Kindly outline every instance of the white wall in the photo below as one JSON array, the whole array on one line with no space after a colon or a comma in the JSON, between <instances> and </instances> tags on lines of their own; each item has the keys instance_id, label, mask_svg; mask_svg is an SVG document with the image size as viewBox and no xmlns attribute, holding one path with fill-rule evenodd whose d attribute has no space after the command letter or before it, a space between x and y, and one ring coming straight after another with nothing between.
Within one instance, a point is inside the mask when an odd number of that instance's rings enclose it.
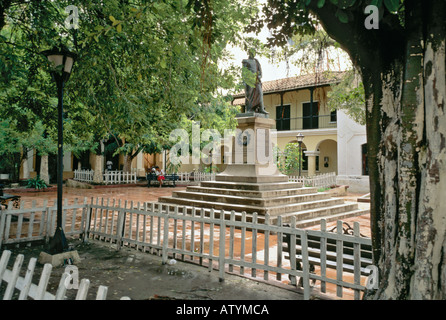
<instances>
[{"instance_id":1,"label":"white wall","mask_svg":"<svg viewBox=\"0 0 446 320\"><path fill-rule=\"evenodd\" d=\"M338 133L338 142L337 146L338 150L338 177L337 184L348 185L350 192L361 192L369 193L369 181L368 176L362 176L362 151L361 146L367 142L365 125L363 126L355 122L342 111L338 110L337 113Z\"/></svg>"}]
</instances>

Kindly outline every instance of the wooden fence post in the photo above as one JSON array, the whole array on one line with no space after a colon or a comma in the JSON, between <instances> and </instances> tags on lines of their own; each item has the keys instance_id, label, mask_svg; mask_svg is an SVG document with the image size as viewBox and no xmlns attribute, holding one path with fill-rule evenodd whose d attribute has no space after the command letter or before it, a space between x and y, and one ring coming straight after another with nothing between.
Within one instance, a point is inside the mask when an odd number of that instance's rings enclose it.
<instances>
[{"instance_id":1,"label":"wooden fence post","mask_svg":"<svg viewBox=\"0 0 446 320\"><path fill-rule=\"evenodd\" d=\"M42 272L36 292L35 300L43 300L45 295L46 290L49 280L52 270L52 265L48 263L46 264L45 264Z\"/></svg>"},{"instance_id":2,"label":"wooden fence post","mask_svg":"<svg viewBox=\"0 0 446 320\"><path fill-rule=\"evenodd\" d=\"M45 244L48 244L51 234L51 230L52 212L51 208L53 207L47 207L45 211L45 220L46 218L44 225L46 226L45 231Z\"/></svg>"},{"instance_id":3,"label":"wooden fence post","mask_svg":"<svg viewBox=\"0 0 446 320\"><path fill-rule=\"evenodd\" d=\"M257 263L257 234L258 234L256 226L258 222L257 217L257 212L253 212L252 218L253 226L251 231L252 237L252 253L251 255L252 259L252 263L255 264ZM254 279L257 275L257 269L253 267L251 269L251 275Z\"/></svg>"},{"instance_id":4,"label":"wooden fence post","mask_svg":"<svg viewBox=\"0 0 446 320\"><path fill-rule=\"evenodd\" d=\"M86 300L90 284L90 281L87 279L82 279L76 296L75 300Z\"/></svg>"},{"instance_id":5,"label":"wooden fence post","mask_svg":"<svg viewBox=\"0 0 446 320\"><path fill-rule=\"evenodd\" d=\"M3 239L5 230L6 217L6 213L2 213L0 216L0 249L1 251L2 243ZM0 211L1 213L1 209Z\"/></svg>"},{"instance_id":6,"label":"wooden fence post","mask_svg":"<svg viewBox=\"0 0 446 320\"><path fill-rule=\"evenodd\" d=\"M124 235L125 229L125 210L124 210L119 206L118 212L117 229L116 227L117 237L117 250L120 250L123 243L123 241L122 239Z\"/></svg>"},{"instance_id":7,"label":"wooden fence post","mask_svg":"<svg viewBox=\"0 0 446 320\"><path fill-rule=\"evenodd\" d=\"M282 249L283 237L283 233L281 232L277 232L277 267L280 268L282 267ZM277 226L279 227L283 227L282 224L282 216L278 216L277 219ZM277 271L276 280L281 281L282 279L282 274L278 272Z\"/></svg>"},{"instance_id":8,"label":"wooden fence post","mask_svg":"<svg viewBox=\"0 0 446 320\"><path fill-rule=\"evenodd\" d=\"M340 283L342 282L343 276L343 241L340 237L336 242L336 280ZM342 225L342 221L338 220L337 223L337 233L338 235L342 235L343 230ZM338 284L336 287L337 289L337 295L338 297L342 297L343 293L343 286Z\"/></svg>"},{"instance_id":9,"label":"wooden fence post","mask_svg":"<svg viewBox=\"0 0 446 320\"><path fill-rule=\"evenodd\" d=\"M96 299L97 300L106 300L107 292L108 294L108 287L100 285L97 292Z\"/></svg>"},{"instance_id":10,"label":"wooden fence post","mask_svg":"<svg viewBox=\"0 0 446 320\"><path fill-rule=\"evenodd\" d=\"M84 200L85 208L85 213L82 214L84 221L84 223L80 225L82 225L84 229L83 237L83 241L86 242L88 238L90 229L91 222L92 206L91 206L93 203L93 198L91 198L91 202L89 203L88 204L86 196Z\"/></svg>"},{"instance_id":11,"label":"wooden fence post","mask_svg":"<svg viewBox=\"0 0 446 320\"><path fill-rule=\"evenodd\" d=\"M210 222L209 241L209 262L208 271L211 272L213 268L213 258L212 260L213 255L213 251L214 241L213 243L214 237L214 223L215 215L214 208L211 208L210 211L210 216L211 224Z\"/></svg>"},{"instance_id":12,"label":"wooden fence post","mask_svg":"<svg viewBox=\"0 0 446 320\"><path fill-rule=\"evenodd\" d=\"M326 256L327 246L327 238L324 236L327 231L326 228L326 219L321 219L321 235L322 233L320 240L320 260L321 258L320 270L322 279L325 279L326 277L327 260ZM326 291L326 281L321 280L321 292L325 293Z\"/></svg>"},{"instance_id":13,"label":"wooden fence post","mask_svg":"<svg viewBox=\"0 0 446 320\"><path fill-rule=\"evenodd\" d=\"M168 207L164 217L163 236L162 255L162 263L163 265L167 263L168 257L168 252L169 232L169 207Z\"/></svg>"},{"instance_id":14,"label":"wooden fence post","mask_svg":"<svg viewBox=\"0 0 446 320\"><path fill-rule=\"evenodd\" d=\"M296 221L296 217L292 215L291 220L291 229L289 234L290 240L289 254L290 258L290 264L291 270L297 270L296 252L296 236L293 231L295 230ZM296 277L294 276L290 276L290 281L292 285L297 285Z\"/></svg>"},{"instance_id":15,"label":"wooden fence post","mask_svg":"<svg viewBox=\"0 0 446 320\"><path fill-rule=\"evenodd\" d=\"M267 270L269 263L269 249L270 245L269 240L270 231L269 230L265 230L264 235L264 241L265 239L264 246L264 263L265 267L264 274L264 280L268 280L268 270ZM267 213L265 216L265 225L268 226L270 221L270 215Z\"/></svg>"},{"instance_id":16,"label":"wooden fence post","mask_svg":"<svg viewBox=\"0 0 446 320\"><path fill-rule=\"evenodd\" d=\"M226 231L225 216L223 208L220 213L220 228L219 249L219 281L222 282L224 281L225 267L225 241Z\"/></svg>"},{"instance_id":17,"label":"wooden fence post","mask_svg":"<svg viewBox=\"0 0 446 320\"><path fill-rule=\"evenodd\" d=\"M3 300L11 300L16 284L17 280L18 280L21 267L23 263L24 258L24 254L19 254L17 257L13 267L12 274L12 276L8 284L3 297Z\"/></svg>"},{"instance_id":18,"label":"wooden fence post","mask_svg":"<svg viewBox=\"0 0 446 320\"><path fill-rule=\"evenodd\" d=\"M37 258L31 258L28 264L28 268L24 279L24 285L22 289L19 297L18 300L26 300L28 296L28 294L32 284L32 279L37 260Z\"/></svg>"},{"instance_id":19,"label":"wooden fence post","mask_svg":"<svg viewBox=\"0 0 446 320\"><path fill-rule=\"evenodd\" d=\"M310 288L309 284L310 280L309 275L310 275L309 264L308 239L308 234L306 230L303 230L301 234L301 239L302 261L302 268L303 274L302 281L303 279L304 296L304 300L309 300L310 298Z\"/></svg>"},{"instance_id":20,"label":"wooden fence post","mask_svg":"<svg viewBox=\"0 0 446 320\"><path fill-rule=\"evenodd\" d=\"M356 242L355 242L353 246L354 248L354 284L359 285L360 285L361 267L361 261L360 244ZM360 229L359 222L354 222L354 234L355 238L360 238ZM359 301L360 297L360 290L355 289L354 292L354 299Z\"/></svg>"}]
</instances>

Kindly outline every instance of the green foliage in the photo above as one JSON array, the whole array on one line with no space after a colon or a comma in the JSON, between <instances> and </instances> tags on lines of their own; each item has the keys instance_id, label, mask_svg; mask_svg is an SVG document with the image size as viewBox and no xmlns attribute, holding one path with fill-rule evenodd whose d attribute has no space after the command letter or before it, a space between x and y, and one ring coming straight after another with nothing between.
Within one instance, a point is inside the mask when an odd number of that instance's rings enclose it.
<instances>
[{"instance_id":1,"label":"green foliage","mask_svg":"<svg viewBox=\"0 0 446 320\"><path fill-rule=\"evenodd\" d=\"M165 144L166 148L170 148L175 144L183 142L189 144L189 152L193 152L192 146L193 140L193 126L199 127L200 133L200 150L206 158L211 151L213 156L214 155L221 141L220 139L224 138L226 130L233 133L237 125L237 120L235 119L235 115L240 112L240 107L231 105L230 102L223 98L217 98L207 104L195 106L199 111L192 110L190 114L186 115L182 115L181 122L178 128L183 129L187 132L190 141L170 141ZM210 166L210 159L207 158L202 160ZM204 136L204 132L212 134L208 137ZM219 140L214 140L213 133ZM192 156L199 157L198 153ZM216 168L212 165L213 171Z\"/></svg>"},{"instance_id":2,"label":"green foliage","mask_svg":"<svg viewBox=\"0 0 446 320\"><path fill-rule=\"evenodd\" d=\"M291 45L281 48L276 56L278 59L291 61L295 65L300 68L302 74L309 74L317 72L321 70L332 71L340 69L339 61L339 57L348 58L345 52L340 48L339 44L328 35L322 27L317 26L315 31L309 34L296 34L290 39L292 40Z\"/></svg>"},{"instance_id":3,"label":"green foliage","mask_svg":"<svg viewBox=\"0 0 446 320\"><path fill-rule=\"evenodd\" d=\"M0 80L0 156L4 159L10 159L9 171L18 179L21 162L29 149L34 149L40 154L57 153L57 97L54 83L48 71L48 61L43 55L39 54L41 50L57 44L56 38L60 38L59 27L54 28L55 24L63 25L63 19L62 10L56 6L48 3L31 2L25 5L14 4L9 10L5 10L7 25L0 25L0 72L2 76ZM66 149L76 152L85 149L84 145L89 144L91 140L85 126L87 113L84 107L72 106L69 95L65 95L64 103L65 111L64 136Z\"/></svg>"},{"instance_id":4,"label":"green foliage","mask_svg":"<svg viewBox=\"0 0 446 320\"><path fill-rule=\"evenodd\" d=\"M353 70L349 70L340 83L331 85L332 90L327 93L328 98L327 104L330 110L343 110L351 118L356 122L364 126L366 122L365 107L365 97L364 88L359 75Z\"/></svg>"},{"instance_id":5,"label":"green foliage","mask_svg":"<svg viewBox=\"0 0 446 320\"><path fill-rule=\"evenodd\" d=\"M166 174L170 174L177 173L181 166L181 163L174 164L170 161L168 160L166 167Z\"/></svg>"},{"instance_id":6,"label":"green foliage","mask_svg":"<svg viewBox=\"0 0 446 320\"><path fill-rule=\"evenodd\" d=\"M25 141L14 136L36 135L33 144L29 143L27 148L35 148L42 154L55 152L57 134L56 89L49 73L48 61L39 52L61 43L76 52L78 57L64 92L64 149L79 154L87 149L99 153L100 140L113 139L116 143L116 152L132 157L142 150L160 151L167 146L169 133L174 129L184 126L184 119L200 118L206 127L213 126L219 130L230 123L225 112L211 112L222 100L218 90L233 88L238 81L230 69L225 71L219 68L219 62L227 58L226 45L243 42L241 34L245 26L250 22L251 14L258 10L256 0L216 0L196 1L190 0L144 1L140 0L129 2L111 0L104 3L89 0L33 1L24 4L15 0L3 3L0 18L0 74L0 113L3 119L16 125L0 133L0 138L15 142L7 144L8 152L24 146ZM79 29L67 31L64 22L68 15L64 9L68 4L79 7Z\"/></svg>"},{"instance_id":7,"label":"green foliage","mask_svg":"<svg viewBox=\"0 0 446 320\"><path fill-rule=\"evenodd\" d=\"M300 163L304 161L300 159L303 157L300 151L298 143L288 143L282 153L279 148L276 149L277 159L277 166L280 172L287 175L294 175L298 174Z\"/></svg>"},{"instance_id":8,"label":"green foliage","mask_svg":"<svg viewBox=\"0 0 446 320\"><path fill-rule=\"evenodd\" d=\"M405 21L405 6L403 0L327 0L302 0L298 1L278 0L267 0L262 10L264 14L264 17L257 16L248 30L251 31L259 32L264 25L267 26L272 36L268 40L269 46L285 46L290 38L296 35L312 35L318 28L319 23L314 14L316 10L323 10L326 12L332 12L336 18L341 24L356 23L355 18L359 15L364 16L364 8L368 5L374 5L378 7L380 14L380 20L385 20L389 16L396 16L399 25L404 27ZM331 21L333 25L337 21Z\"/></svg>"},{"instance_id":9,"label":"green foliage","mask_svg":"<svg viewBox=\"0 0 446 320\"><path fill-rule=\"evenodd\" d=\"M117 143L117 152L134 156L141 150L164 148L169 145L168 137L172 129L184 127L184 119L208 117L208 106L220 102L216 89L221 88L232 88L235 82L233 75L218 69L218 62L226 56L224 49L228 43L237 41L242 26L247 24L252 1L172 1L147 3L143 1L136 1L131 5L101 6L94 3L82 4L86 16L78 34L81 58L85 67L73 74L72 82L79 86L78 91L89 93L80 97L83 104L88 105L92 115L98 118L97 136L113 138ZM218 113L214 113L213 118L217 121Z\"/></svg>"},{"instance_id":10,"label":"green foliage","mask_svg":"<svg viewBox=\"0 0 446 320\"><path fill-rule=\"evenodd\" d=\"M31 178L27 180L27 187L30 188L34 188L38 190L46 189L48 187L45 182L46 181L42 180L38 175L34 178Z\"/></svg>"}]
</instances>

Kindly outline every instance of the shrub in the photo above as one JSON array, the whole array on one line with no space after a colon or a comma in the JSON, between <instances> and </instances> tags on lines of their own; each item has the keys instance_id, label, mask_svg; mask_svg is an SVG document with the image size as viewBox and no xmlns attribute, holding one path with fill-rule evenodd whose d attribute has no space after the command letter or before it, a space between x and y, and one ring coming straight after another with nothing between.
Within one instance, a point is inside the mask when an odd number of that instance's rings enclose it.
<instances>
[{"instance_id":1,"label":"shrub","mask_svg":"<svg viewBox=\"0 0 446 320\"><path fill-rule=\"evenodd\" d=\"M46 181L42 180L39 176L34 177L36 178L31 178L27 180L27 187L32 188L34 188L38 190L45 189L48 187L45 182Z\"/></svg>"}]
</instances>

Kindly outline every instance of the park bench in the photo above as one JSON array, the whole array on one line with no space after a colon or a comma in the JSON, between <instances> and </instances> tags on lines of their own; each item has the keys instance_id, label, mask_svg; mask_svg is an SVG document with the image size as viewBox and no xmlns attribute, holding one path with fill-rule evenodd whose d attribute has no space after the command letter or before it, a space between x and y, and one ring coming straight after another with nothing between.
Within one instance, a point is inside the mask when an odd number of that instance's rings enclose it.
<instances>
[{"instance_id":1,"label":"park bench","mask_svg":"<svg viewBox=\"0 0 446 320\"><path fill-rule=\"evenodd\" d=\"M13 203L13 207L15 208L19 208L20 206L20 196L9 194L3 192L4 185L2 184L0 184L0 209L1 211L3 205L6 209L7 208L10 201L14 202Z\"/></svg>"},{"instance_id":2,"label":"park bench","mask_svg":"<svg viewBox=\"0 0 446 320\"><path fill-rule=\"evenodd\" d=\"M179 180L179 176L176 174L167 174L163 176L165 177L165 179L163 183L164 185L166 182L171 183L171 184L174 188L176 185L176 181ZM150 187L152 186L152 182L155 181L157 186L159 183L157 179L157 175L153 173L148 173L146 176L148 187Z\"/></svg>"},{"instance_id":3,"label":"park bench","mask_svg":"<svg viewBox=\"0 0 446 320\"><path fill-rule=\"evenodd\" d=\"M310 266L309 265L310 272L314 273L316 266L321 266L321 238L313 235L308 235L307 244L308 242L308 254ZM342 268L344 272L350 273L354 273L354 243L343 240ZM365 268L373 264L372 257L372 249L371 245L360 244L360 271L361 275L366 276L370 275L370 270ZM332 269L337 269L337 244L335 239L326 238L326 267ZM296 252L295 256L296 266L296 270L303 270L302 265L302 257L301 240L299 236L296 236ZM285 252L285 258L290 260L291 238L289 234L283 234L283 252ZM352 229L345 221L343 224L348 227L342 229L345 234L352 234ZM291 276L290 279L294 285L295 283L295 278ZM333 232L336 227L328 231Z\"/></svg>"}]
</instances>

